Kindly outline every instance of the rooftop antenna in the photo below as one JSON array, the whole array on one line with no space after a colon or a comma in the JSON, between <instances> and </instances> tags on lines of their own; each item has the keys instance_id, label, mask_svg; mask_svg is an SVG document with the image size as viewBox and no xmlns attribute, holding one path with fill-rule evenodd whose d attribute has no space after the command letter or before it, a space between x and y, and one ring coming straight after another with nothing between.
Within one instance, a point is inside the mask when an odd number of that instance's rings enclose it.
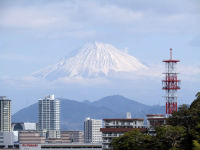
<instances>
[{"instance_id":1,"label":"rooftop antenna","mask_svg":"<svg viewBox=\"0 0 200 150\"><path fill-rule=\"evenodd\" d=\"M172 61L172 48L170 48L170 58Z\"/></svg>"}]
</instances>

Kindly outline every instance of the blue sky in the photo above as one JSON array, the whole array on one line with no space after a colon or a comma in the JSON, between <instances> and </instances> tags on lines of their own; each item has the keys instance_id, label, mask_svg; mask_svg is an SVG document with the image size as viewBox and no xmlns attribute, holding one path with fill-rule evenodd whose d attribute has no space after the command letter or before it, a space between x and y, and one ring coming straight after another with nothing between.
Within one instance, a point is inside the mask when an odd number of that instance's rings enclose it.
<instances>
[{"instance_id":1,"label":"blue sky","mask_svg":"<svg viewBox=\"0 0 200 150\"><path fill-rule=\"evenodd\" d=\"M53 87L46 87L50 83L32 81L28 78L32 73L56 62L74 50L78 49L87 42L98 41L108 43L113 45L117 48L122 50L127 49L129 53L137 58L143 63L149 65L163 65L161 60L169 58L169 48L173 48L174 57L181 60L179 67L181 73L182 85L182 89L179 93L182 103L190 103L194 98L195 93L199 91L200 77L200 0L170 0L166 1L154 0L83 0L59 0L55 1L49 0L45 0L41 1L37 0L32 1L24 0L0 0L0 7L0 75L1 95L5 95L13 100L13 113L21 108L29 105L35 102L40 98L51 92L56 94L56 96L82 100L87 99L92 100L96 100L104 96L115 94L120 94L147 104L162 104L161 77L157 78L141 80L142 81L127 81L123 88L116 88L120 83L111 84L108 89L103 90L104 85L95 86L96 90L91 93L90 88L86 88L85 85L80 86L76 84L64 85L50 85ZM147 88L147 84L153 87L153 89ZM130 84L138 84L135 87Z\"/></svg>"}]
</instances>

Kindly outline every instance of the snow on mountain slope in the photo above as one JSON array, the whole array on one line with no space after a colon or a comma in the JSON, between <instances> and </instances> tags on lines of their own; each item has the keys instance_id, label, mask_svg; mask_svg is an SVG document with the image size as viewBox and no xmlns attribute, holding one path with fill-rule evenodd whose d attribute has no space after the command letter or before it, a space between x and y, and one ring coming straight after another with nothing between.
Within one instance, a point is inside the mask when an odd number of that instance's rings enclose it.
<instances>
[{"instance_id":1,"label":"snow on mountain slope","mask_svg":"<svg viewBox=\"0 0 200 150\"><path fill-rule=\"evenodd\" d=\"M69 77L82 77L87 78L103 76L107 76L109 73L114 72L131 72L146 69L147 67L134 57L128 54L117 49L113 46L109 44L99 43L100 42L97 42L93 43L88 43L83 46L79 51L78 53L73 56L69 58L65 58L56 64L41 70L34 73L33 74L34 77L44 78L48 80L55 80L60 78Z\"/></svg>"}]
</instances>

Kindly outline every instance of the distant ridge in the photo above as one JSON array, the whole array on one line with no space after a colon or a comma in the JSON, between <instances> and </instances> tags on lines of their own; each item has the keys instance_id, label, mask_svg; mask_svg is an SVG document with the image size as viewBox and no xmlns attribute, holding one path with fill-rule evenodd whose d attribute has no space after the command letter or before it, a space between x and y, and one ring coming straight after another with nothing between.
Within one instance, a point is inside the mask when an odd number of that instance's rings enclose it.
<instances>
[{"instance_id":1,"label":"distant ridge","mask_svg":"<svg viewBox=\"0 0 200 150\"><path fill-rule=\"evenodd\" d=\"M86 101L80 102L73 100L66 99L62 98L58 98L61 102L61 129L64 130L82 130L83 128L83 122L86 117L97 118L95 119L112 118L125 118L126 114L126 112L131 112L133 118L145 118L146 113L147 114L164 114L165 107L163 106L149 106L135 101L124 97L119 95L115 95L111 96L108 96L101 99L97 101L93 102ZM26 122L28 121L33 122L37 122L38 120L38 104L36 103L34 104L22 109L16 113L12 116L12 122Z\"/></svg>"}]
</instances>

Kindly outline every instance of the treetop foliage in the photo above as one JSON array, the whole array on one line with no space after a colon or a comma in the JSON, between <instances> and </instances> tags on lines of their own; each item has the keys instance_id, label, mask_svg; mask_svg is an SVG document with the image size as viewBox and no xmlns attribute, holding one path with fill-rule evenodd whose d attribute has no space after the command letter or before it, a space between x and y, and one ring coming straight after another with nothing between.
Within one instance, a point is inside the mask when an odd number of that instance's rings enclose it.
<instances>
[{"instance_id":1,"label":"treetop foliage","mask_svg":"<svg viewBox=\"0 0 200 150\"><path fill-rule=\"evenodd\" d=\"M199 91L196 95L196 99L194 100L190 106L184 104L179 107L178 111L173 113L168 119L167 117L167 124L156 128L155 133L155 135L144 134L139 131L140 130L135 129L130 132L128 132L123 135L119 137L114 139L111 144L112 145L114 150L169 150L200 150L200 93Z\"/></svg>"}]
</instances>

